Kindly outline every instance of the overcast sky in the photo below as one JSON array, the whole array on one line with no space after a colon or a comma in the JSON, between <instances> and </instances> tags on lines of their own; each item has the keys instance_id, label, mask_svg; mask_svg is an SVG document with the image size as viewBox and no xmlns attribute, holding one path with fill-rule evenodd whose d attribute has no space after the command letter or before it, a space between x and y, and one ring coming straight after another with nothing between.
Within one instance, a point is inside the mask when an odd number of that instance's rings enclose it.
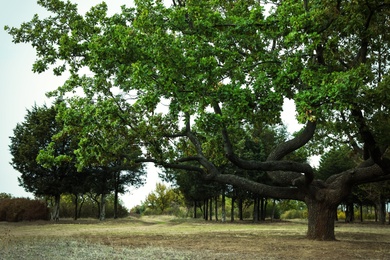
<instances>
[{"instance_id":1,"label":"overcast sky","mask_svg":"<svg viewBox=\"0 0 390 260\"><path fill-rule=\"evenodd\" d=\"M13 130L18 122L23 122L26 114L26 109L30 109L35 103L39 106L45 103L49 105L52 102L45 97L45 93L55 89L63 83L64 79L52 76L51 72L40 74L34 74L31 69L35 58L35 53L33 48L26 44L13 44L12 39L3 29L5 25L18 27L23 22L30 21L34 14L36 13L43 17L47 15L44 9L37 5L35 0L13 0L11 1L1 0L0 11L0 75L1 81L0 94L0 104L1 108L0 119L1 124L0 131L0 192L10 193L14 196L23 197L32 197L32 194L26 193L23 188L19 186L17 178L21 175L10 166L11 157L9 147L10 141L9 137L13 135ZM149 192L153 190L158 179L156 169L148 170L148 183L144 187L137 190L131 189L131 193L121 197L128 209L140 203ZM125 0L106 0L110 13L119 12L121 5L132 5L133 1ZM102 2L98 0L73 0L72 2L78 3L80 12L85 12L92 6ZM294 118L294 107L290 104L285 113L284 118L289 119ZM300 127L290 121L289 126L289 131L295 131Z\"/></svg>"}]
</instances>

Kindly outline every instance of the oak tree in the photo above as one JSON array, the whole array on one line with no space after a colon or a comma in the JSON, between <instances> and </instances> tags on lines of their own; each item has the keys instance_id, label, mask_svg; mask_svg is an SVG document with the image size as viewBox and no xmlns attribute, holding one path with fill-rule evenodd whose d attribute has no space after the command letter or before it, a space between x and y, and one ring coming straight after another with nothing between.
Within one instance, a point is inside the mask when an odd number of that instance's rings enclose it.
<instances>
[{"instance_id":1,"label":"oak tree","mask_svg":"<svg viewBox=\"0 0 390 260\"><path fill-rule=\"evenodd\" d=\"M369 0L346 1L286 0L264 1L250 0L174 1L170 7L158 0L137 0L135 8L122 7L122 12L108 17L105 3L94 7L84 15L79 14L75 4L58 0L41 0L37 2L53 14L47 18L35 17L18 28L6 28L16 43L27 42L35 48L38 58L32 67L37 73L53 68L54 73L71 72L68 81L57 91L58 95L82 89L85 99L101 104L94 118L100 119L110 117L112 131L127 129L133 133L126 138L136 138L145 147L144 161L152 161L159 165L197 172L201 178L241 187L266 197L304 201L308 207L308 239L333 240L336 207L350 193L353 186L368 182L376 182L389 179L390 161L388 149L389 139L389 66L389 4L385 1ZM296 105L297 119L306 126L290 140L279 142L263 160L250 160L240 157L237 151L243 129L247 127L262 129L260 125L275 125L281 123L280 115L284 99L292 99ZM331 145L335 139L364 150L359 166L332 175L325 180L316 179L312 166L306 163L288 160L288 155L302 147L315 147L320 151ZM232 174L222 174L217 166L222 157L240 168L251 171L266 171L273 184L265 184ZM67 102L76 108L80 105L81 99L71 99ZM81 161L88 154L87 149L79 149L78 155Z\"/></svg>"}]
</instances>

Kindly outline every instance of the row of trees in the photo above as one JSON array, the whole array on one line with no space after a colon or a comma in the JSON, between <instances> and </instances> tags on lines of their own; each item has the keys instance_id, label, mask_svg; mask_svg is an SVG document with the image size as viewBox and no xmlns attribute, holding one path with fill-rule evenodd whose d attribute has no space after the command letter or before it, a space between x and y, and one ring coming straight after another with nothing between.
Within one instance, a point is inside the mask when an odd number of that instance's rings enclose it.
<instances>
[{"instance_id":1,"label":"row of trees","mask_svg":"<svg viewBox=\"0 0 390 260\"><path fill-rule=\"evenodd\" d=\"M60 202L61 196L66 194L74 196L74 218L77 219L80 213L78 208L84 201L84 194L96 194L89 197L99 197L99 217L102 221L105 217L105 206L106 196L112 193L114 194L114 217L118 217L118 194L125 193L127 185L139 186L143 184L145 172L141 164L127 163L116 156L105 154L107 159L104 164L97 164L91 160L89 165L81 170L78 169L76 158L78 142L82 141L75 130L67 135L57 136L64 128L64 124L56 118L61 101L50 107L45 106L41 107L35 106L27 112L24 122L17 125L11 138L10 150L12 155L11 165L22 174L19 180L20 184L27 191L32 193L37 197L53 197L52 210L52 219L59 220ZM131 146L130 154L136 156L141 153L136 146ZM114 153L110 149L107 153Z\"/></svg>"},{"instance_id":2,"label":"row of trees","mask_svg":"<svg viewBox=\"0 0 390 260\"><path fill-rule=\"evenodd\" d=\"M69 93L84 93L66 99L58 116L65 125L57 136L58 141L75 132L79 138L75 154L80 172L92 165L98 169L116 158L134 162L152 162L165 168L169 178L173 169L195 175L195 179L230 185L263 197L304 201L308 209L308 239L335 240L334 221L338 205L350 196L354 187L367 183L382 182L390 179L389 132L389 71L390 43L389 32L390 6L387 1L373 0L342 1L288 0L262 1L255 0L173 1L170 6L159 0L135 1L136 8L123 7L120 13L109 16L105 2L96 6L83 15L78 13L76 4L59 0L38 0L39 4L53 14L45 18L36 17L17 28L6 28L15 43L29 43L36 49L37 59L32 68L37 73L52 69L56 76L69 71L69 79L51 95L61 97ZM302 149L306 155L318 154L342 144L348 145L356 153L356 165L321 179L307 161L294 158ZM259 136L281 124L280 116L285 99L293 100L296 106L297 120L305 126L291 138L269 142L269 149L260 149L256 155L246 153L245 144L259 144ZM132 141L141 147L142 155L136 159L125 150L132 146L122 145ZM46 158L54 158L56 162L69 157L55 154L56 149L46 149Z\"/></svg>"}]
</instances>

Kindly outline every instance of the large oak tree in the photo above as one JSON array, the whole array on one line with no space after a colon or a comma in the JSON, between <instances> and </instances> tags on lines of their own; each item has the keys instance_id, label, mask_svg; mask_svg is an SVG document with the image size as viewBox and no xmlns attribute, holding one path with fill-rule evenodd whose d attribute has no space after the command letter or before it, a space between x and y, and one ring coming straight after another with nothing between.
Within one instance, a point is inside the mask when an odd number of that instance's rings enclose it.
<instances>
[{"instance_id":1,"label":"large oak tree","mask_svg":"<svg viewBox=\"0 0 390 260\"><path fill-rule=\"evenodd\" d=\"M349 194L354 185L389 179L390 161L387 150L389 123L389 78L388 74L389 46L389 5L387 1L369 0L346 1L288 0L263 1L247 0L173 1L169 8L160 1L137 0L135 9L123 7L122 12L108 17L106 4L97 5L83 16L78 14L76 5L58 0L38 0L39 4L54 14L47 18L36 17L17 28L7 28L16 43L29 42L36 50L38 58L33 67L36 72L42 72L54 66L54 73L70 72L69 80L57 91L58 95L81 88L85 95L67 101L75 108L91 105L101 107L95 118L111 116L113 126L123 126L145 146L145 160L168 167L195 171L203 178L239 186L266 197L302 200L308 205L308 239L333 240L336 206ZM298 120L306 125L293 139L277 144L264 160L249 160L238 155L237 151L244 130L261 131L263 126L279 124L284 99L295 100ZM285 159L292 152L309 146L323 149L335 142L346 142L357 150L363 150L360 166L332 175L324 181L317 179L311 165ZM274 185L268 185L231 174L221 174L218 168L222 156L242 169L267 172ZM80 148L79 156L82 160L87 152ZM89 68L86 75L80 74L83 68ZM158 113L162 103L165 112ZM116 127L111 127L113 135ZM94 128L89 128L85 136Z\"/></svg>"}]
</instances>

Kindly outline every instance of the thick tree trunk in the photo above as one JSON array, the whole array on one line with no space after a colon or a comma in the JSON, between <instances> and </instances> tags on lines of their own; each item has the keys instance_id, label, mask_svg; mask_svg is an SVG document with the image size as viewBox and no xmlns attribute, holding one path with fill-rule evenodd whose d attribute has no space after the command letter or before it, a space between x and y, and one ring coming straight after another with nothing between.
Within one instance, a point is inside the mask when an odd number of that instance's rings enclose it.
<instances>
[{"instance_id":1,"label":"thick tree trunk","mask_svg":"<svg viewBox=\"0 0 390 260\"><path fill-rule=\"evenodd\" d=\"M308 207L308 228L307 237L310 239L317 240L330 241L335 240L334 226L337 204L335 205L322 201L316 201L311 199L307 199L306 203Z\"/></svg>"},{"instance_id":2,"label":"thick tree trunk","mask_svg":"<svg viewBox=\"0 0 390 260\"><path fill-rule=\"evenodd\" d=\"M381 199L377 201L376 206L376 207L378 214L378 219L380 224L385 224L386 220L386 205L385 200Z\"/></svg>"}]
</instances>

